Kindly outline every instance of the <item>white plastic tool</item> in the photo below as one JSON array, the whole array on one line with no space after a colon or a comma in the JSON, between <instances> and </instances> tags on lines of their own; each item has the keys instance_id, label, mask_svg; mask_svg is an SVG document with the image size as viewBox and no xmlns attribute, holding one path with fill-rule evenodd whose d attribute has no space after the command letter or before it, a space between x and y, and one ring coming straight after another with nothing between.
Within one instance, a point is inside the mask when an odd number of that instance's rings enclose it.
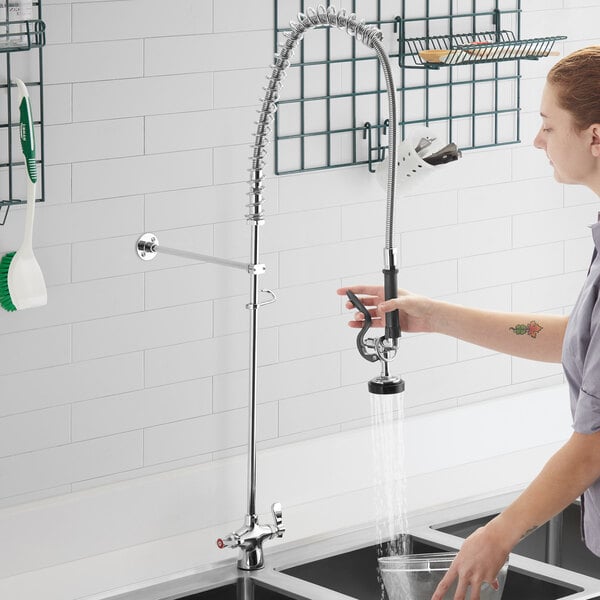
<instances>
[{"instance_id":1,"label":"white plastic tool","mask_svg":"<svg viewBox=\"0 0 600 600\"><path fill-rule=\"evenodd\" d=\"M8 273L8 287L12 302L17 310L47 305L47 292L43 274L33 252L32 241L35 207L37 175L33 121L29 96L26 86L21 80L15 79L19 94L20 126L20 138L26 165L27 187L27 204L23 242L11 261Z\"/></svg>"}]
</instances>

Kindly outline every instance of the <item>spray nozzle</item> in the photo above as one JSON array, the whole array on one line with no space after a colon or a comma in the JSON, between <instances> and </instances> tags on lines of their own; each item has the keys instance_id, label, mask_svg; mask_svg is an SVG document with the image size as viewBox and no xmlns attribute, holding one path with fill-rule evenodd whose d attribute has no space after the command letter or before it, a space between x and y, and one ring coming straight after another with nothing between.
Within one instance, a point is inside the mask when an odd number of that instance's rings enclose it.
<instances>
[{"instance_id":1,"label":"spray nozzle","mask_svg":"<svg viewBox=\"0 0 600 600\"><path fill-rule=\"evenodd\" d=\"M396 340L391 340L383 336L378 339L369 338L365 340L365 335L372 323L372 318L368 310L360 300L352 291L348 290L347 295L353 306L361 312L365 317L363 326L357 337L357 347L361 356L370 362L381 361L381 374L368 382L369 393L379 395L398 394L404 391L404 381L399 377L391 375L388 370L388 364L395 356L397 349Z\"/></svg>"}]
</instances>

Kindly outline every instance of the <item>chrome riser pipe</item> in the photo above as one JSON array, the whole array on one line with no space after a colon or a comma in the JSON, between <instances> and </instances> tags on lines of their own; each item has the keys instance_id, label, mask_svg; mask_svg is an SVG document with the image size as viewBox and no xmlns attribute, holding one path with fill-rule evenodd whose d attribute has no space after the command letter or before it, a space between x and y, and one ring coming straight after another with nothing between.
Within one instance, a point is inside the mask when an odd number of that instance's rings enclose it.
<instances>
[{"instance_id":1,"label":"chrome riser pipe","mask_svg":"<svg viewBox=\"0 0 600 600\"><path fill-rule=\"evenodd\" d=\"M249 358L249 407L248 458L248 476L247 515L254 523L257 518L256 511L256 422L257 400L258 358L258 325L259 295L258 275L254 273L251 277L250 294L250 302L248 306L250 321ZM251 242L251 261L257 261L259 253L260 224L256 221L252 223Z\"/></svg>"}]
</instances>

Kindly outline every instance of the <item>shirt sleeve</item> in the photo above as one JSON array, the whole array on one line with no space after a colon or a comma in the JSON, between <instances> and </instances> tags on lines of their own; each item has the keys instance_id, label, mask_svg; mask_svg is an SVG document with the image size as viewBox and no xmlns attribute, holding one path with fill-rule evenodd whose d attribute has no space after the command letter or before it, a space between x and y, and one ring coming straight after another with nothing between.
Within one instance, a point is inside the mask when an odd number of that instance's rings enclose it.
<instances>
[{"instance_id":1,"label":"shirt sleeve","mask_svg":"<svg viewBox=\"0 0 600 600\"><path fill-rule=\"evenodd\" d=\"M600 431L600 300L597 296L591 315L589 336L589 343L584 361L582 375L582 382L574 415L573 426L574 431L578 433L589 434Z\"/></svg>"}]
</instances>

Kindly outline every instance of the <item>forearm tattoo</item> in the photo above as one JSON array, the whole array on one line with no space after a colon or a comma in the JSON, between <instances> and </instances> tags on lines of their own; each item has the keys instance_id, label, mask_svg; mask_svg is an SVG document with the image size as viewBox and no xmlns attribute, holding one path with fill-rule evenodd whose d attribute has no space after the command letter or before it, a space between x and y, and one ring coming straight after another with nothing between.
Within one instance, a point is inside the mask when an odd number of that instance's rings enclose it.
<instances>
[{"instance_id":1,"label":"forearm tattoo","mask_svg":"<svg viewBox=\"0 0 600 600\"><path fill-rule=\"evenodd\" d=\"M535 339L540 331L544 328L537 323L537 322L532 320L527 324L518 324L513 327L510 327L509 330L513 331L517 335L527 335Z\"/></svg>"}]
</instances>

